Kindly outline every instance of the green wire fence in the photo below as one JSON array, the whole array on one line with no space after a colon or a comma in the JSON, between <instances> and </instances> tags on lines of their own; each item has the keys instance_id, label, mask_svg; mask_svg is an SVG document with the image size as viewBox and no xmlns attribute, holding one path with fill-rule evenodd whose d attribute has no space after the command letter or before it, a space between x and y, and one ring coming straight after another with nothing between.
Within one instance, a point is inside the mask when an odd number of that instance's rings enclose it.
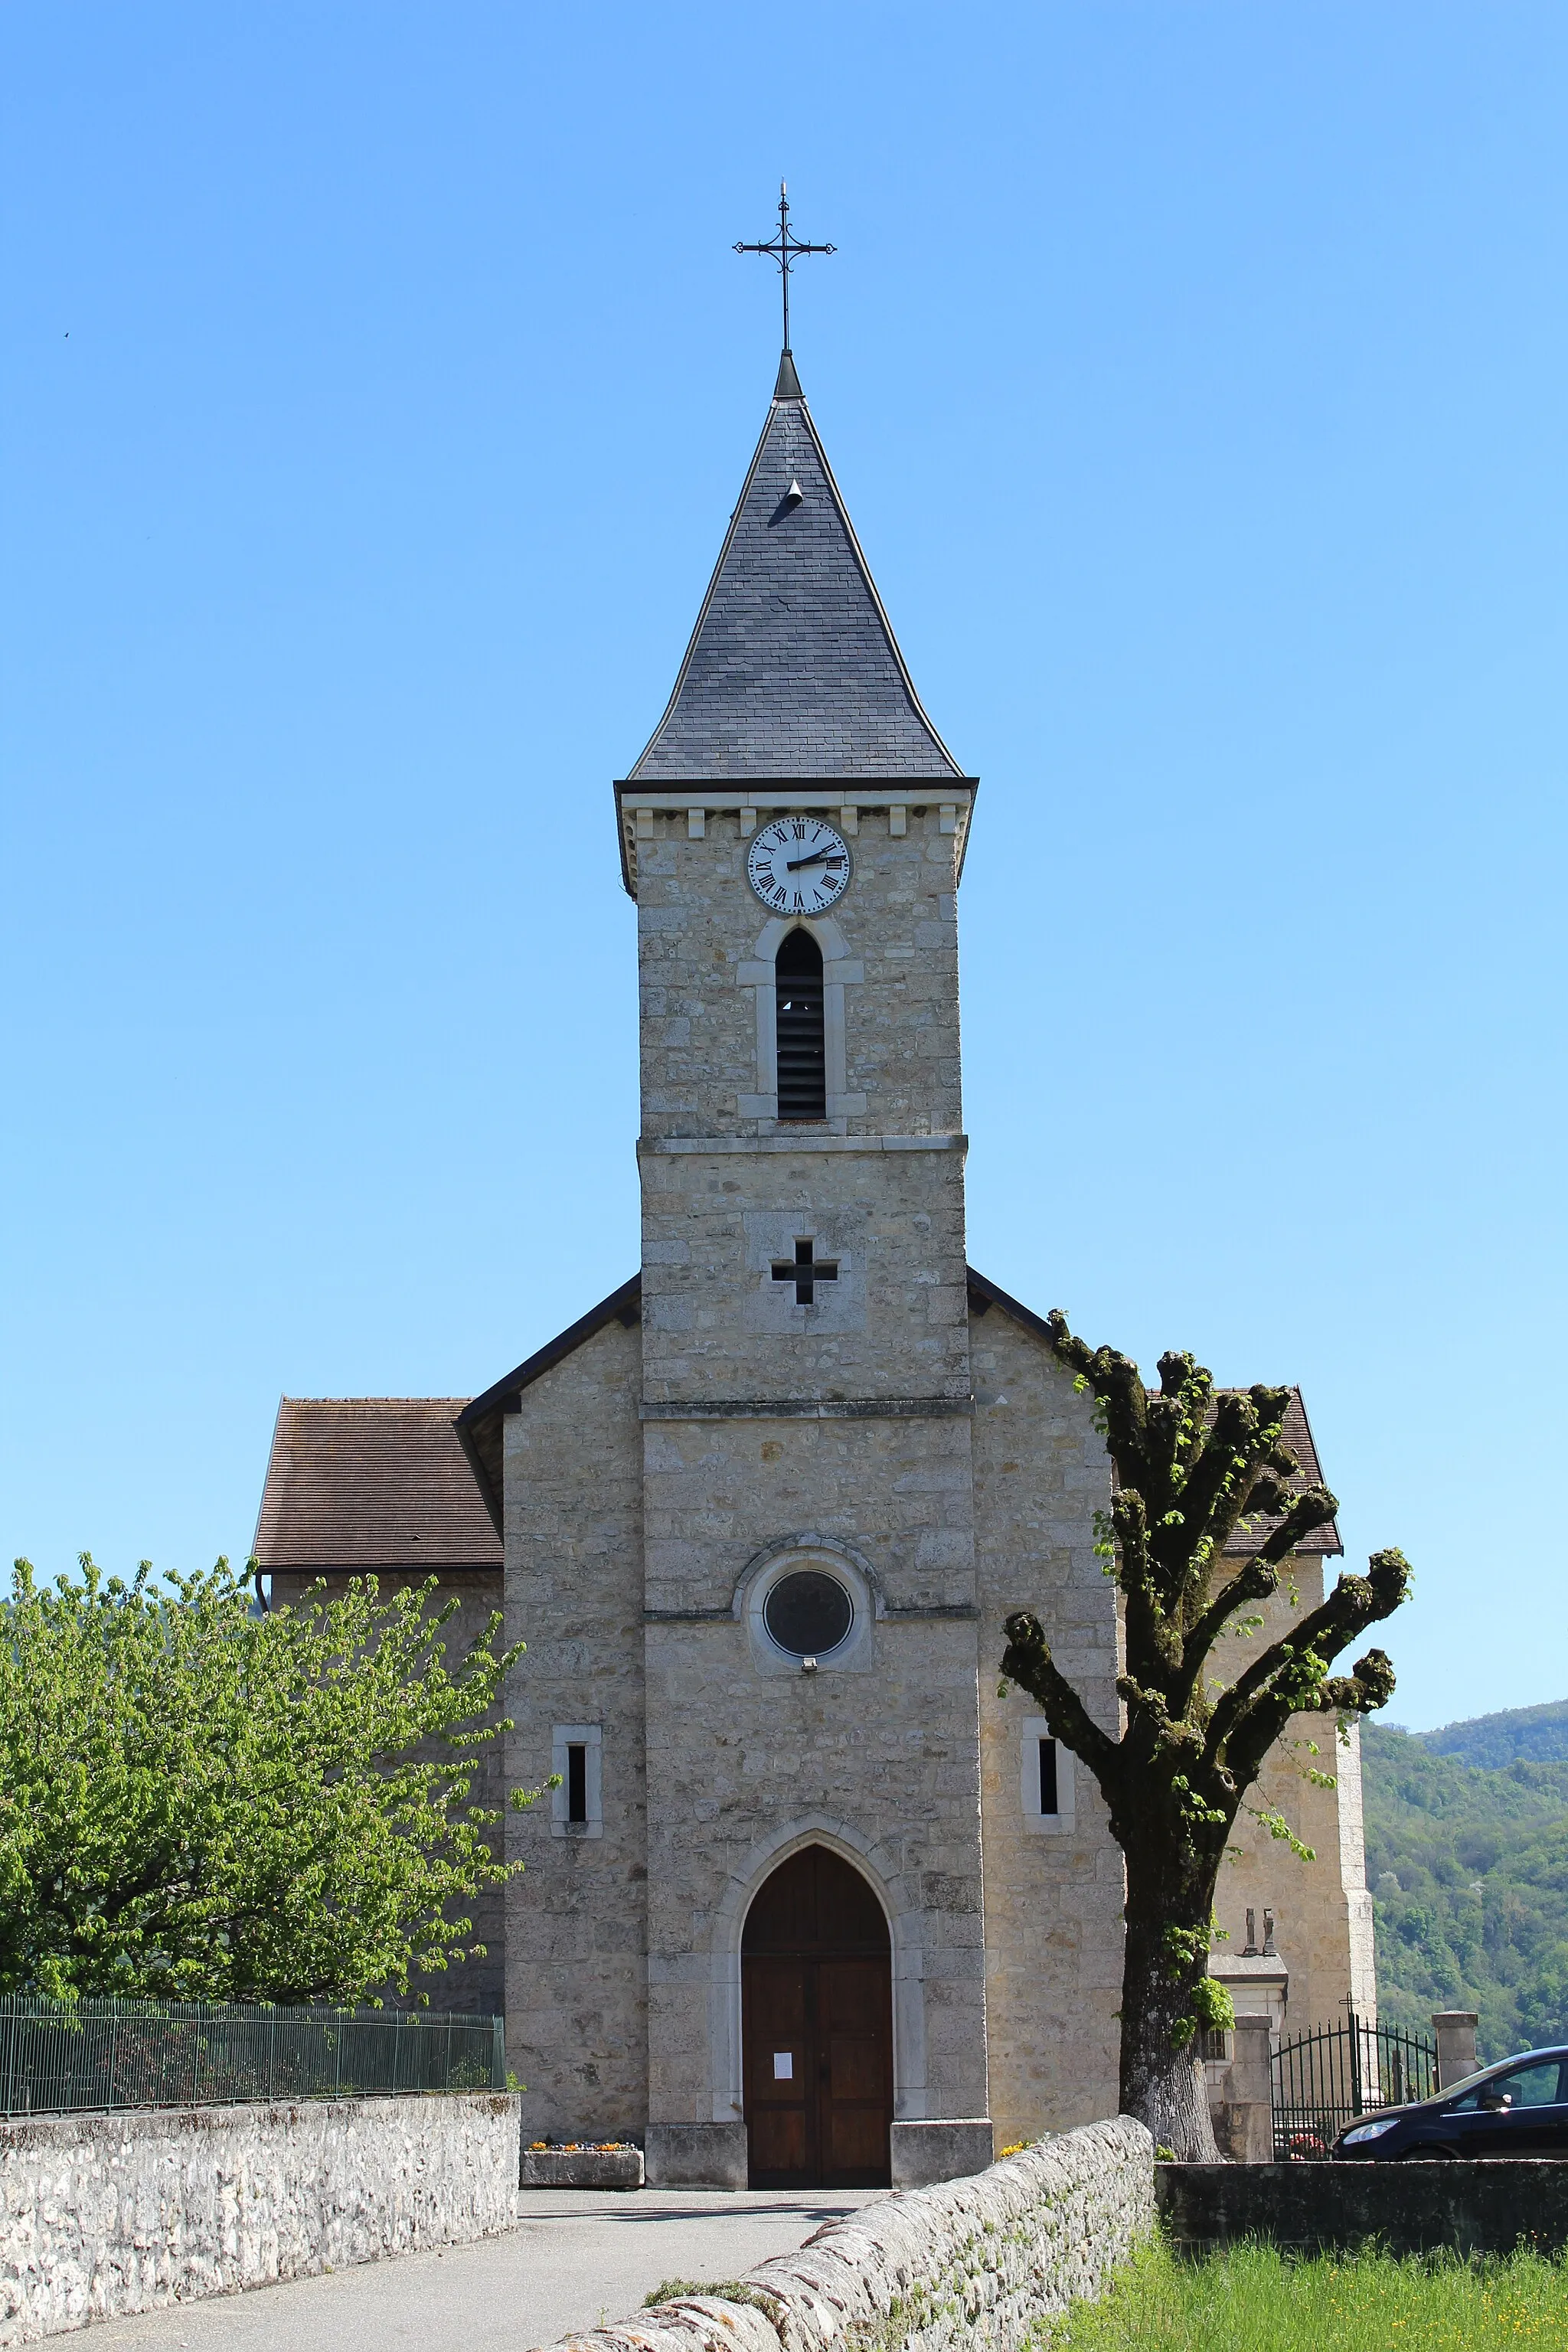
<instances>
[{"instance_id":1,"label":"green wire fence","mask_svg":"<svg viewBox=\"0 0 1568 2352\"><path fill-rule=\"evenodd\" d=\"M73 2005L12 1994L0 1997L0 2116L25 2115L505 2088L503 2020L492 2016L84 1999Z\"/></svg>"}]
</instances>

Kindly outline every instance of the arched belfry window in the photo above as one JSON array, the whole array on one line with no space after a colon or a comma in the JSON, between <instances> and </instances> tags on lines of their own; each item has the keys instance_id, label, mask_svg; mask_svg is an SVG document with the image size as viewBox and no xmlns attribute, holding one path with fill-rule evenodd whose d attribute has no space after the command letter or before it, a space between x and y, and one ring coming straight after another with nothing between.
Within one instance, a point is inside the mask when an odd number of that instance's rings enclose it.
<instances>
[{"instance_id":1,"label":"arched belfry window","mask_svg":"<svg viewBox=\"0 0 1568 2352\"><path fill-rule=\"evenodd\" d=\"M821 1121L826 1118L824 971L821 951L809 931L796 927L784 936L776 955L776 1035L779 1119Z\"/></svg>"}]
</instances>

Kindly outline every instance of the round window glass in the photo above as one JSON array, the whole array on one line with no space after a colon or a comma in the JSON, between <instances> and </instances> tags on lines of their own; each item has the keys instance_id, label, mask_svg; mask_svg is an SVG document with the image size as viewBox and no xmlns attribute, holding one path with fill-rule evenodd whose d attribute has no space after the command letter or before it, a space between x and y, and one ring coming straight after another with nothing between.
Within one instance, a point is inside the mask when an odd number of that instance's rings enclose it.
<instances>
[{"instance_id":1,"label":"round window glass","mask_svg":"<svg viewBox=\"0 0 1568 2352\"><path fill-rule=\"evenodd\" d=\"M799 1570L783 1577L767 1594L763 1613L768 1633L782 1649L798 1657L817 1656L832 1652L848 1636L855 1612L850 1595L837 1580L818 1570Z\"/></svg>"}]
</instances>

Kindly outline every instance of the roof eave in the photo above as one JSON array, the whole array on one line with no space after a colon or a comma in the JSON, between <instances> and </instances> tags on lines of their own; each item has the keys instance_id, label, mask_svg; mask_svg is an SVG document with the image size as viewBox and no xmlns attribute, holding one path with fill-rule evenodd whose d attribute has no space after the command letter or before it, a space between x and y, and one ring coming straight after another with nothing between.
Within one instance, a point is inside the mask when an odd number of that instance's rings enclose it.
<instances>
[{"instance_id":1,"label":"roof eave","mask_svg":"<svg viewBox=\"0 0 1568 2352\"><path fill-rule=\"evenodd\" d=\"M452 1424L497 1532L504 1536L502 1496L498 1493L481 1454L479 1441L508 1414L520 1410L521 1392L616 1319L630 1329L640 1319L641 1270L464 1408Z\"/></svg>"},{"instance_id":2,"label":"roof eave","mask_svg":"<svg viewBox=\"0 0 1568 2352\"><path fill-rule=\"evenodd\" d=\"M263 1534L272 1486L274 1466L277 1462L285 1407L289 1402L289 1397L280 1395L275 1416L274 1425L249 1559L259 1563L262 1556ZM262 1572L258 1567L255 1572L258 1577Z\"/></svg>"},{"instance_id":3,"label":"roof eave","mask_svg":"<svg viewBox=\"0 0 1568 2352\"><path fill-rule=\"evenodd\" d=\"M968 1291L972 1308L977 1299L980 1303L976 1312L984 1313L994 1305L1050 1345L1051 1336L1048 1322L971 1266L966 1269ZM1329 1557L1342 1556L1344 1548L1335 1521L1329 1521L1322 1528L1313 1531L1314 1537L1328 1538L1326 1541L1307 1540L1301 1548ZM1291 1386L1307 1430L1314 1463L1321 1476L1321 1462L1300 1389ZM1227 1558L1254 1548L1246 1543L1227 1550Z\"/></svg>"},{"instance_id":4,"label":"roof eave","mask_svg":"<svg viewBox=\"0 0 1568 2352\"><path fill-rule=\"evenodd\" d=\"M888 643L913 707L926 730L951 769L952 782L962 778L962 769L929 717L921 699L861 545L808 406L803 396L799 403L801 411Z\"/></svg>"},{"instance_id":5,"label":"roof eave","mask_svg":"<svg viewBox=\"0 0 1568 2352\"><path fill-rule=\"evenodd\" d=\"M504 1521L503 1498L496 1493L487 1468L479 1452L470 1431L465 1426L462 1416L453 1423L454 1431L461 1449L474 1475L482 1500L499 1538L504 1542Z\"/></svg>"},{"instance_id":6,"label":"roof eave","mask_svg":"<svg viewBox=\"0 0 1568 2352\"><path fill-rule=\"evenodd\" d=\"M1300 1412L1320 1479L1322 1475L1321 1456L1300 1388L1292 1384L1292 1391ZM1337 1517L1328 1522L1320 1532L1332 1539L1320 1547L1325 1557L1342 1557L1345 1549L1338 1528Z\"/></svg>"},{"instance_id":7,"label":"roof eave","mask_svg":"<svg viewBox=\"0 0 1568 2352\"><path fill-rule=\"evenodd\" d=\"M637 758L631 764L628 773L632 777L653 750L676 709L745 506L747 497L757 471L777 404L776 398L771 403L740 493L731 515L725 535L664 710Z\"/></svg>"},{"instance_id":8,"label":"roof eave","mask_svg":"<svg viewBox=\"0 0 1568 2352\"><path fill-rule=\"evenodd\" d=\"M700 777L664 779L655 786L629 776L612 782L618 848L624 890L636 902L637 891L629 860L623 807L627 795L678 795L688 806L711 805L714 793L746 795L742 805L778 806L802 792L835 795L841 805L866 804L870 795L893 801L942 793L965 792L972 809L980 787L979 776L938 774L888 777L816 775L733 778ZM967 822L963 828L954 884L962 882L973 825Z\"/></svg>"},{"instance_id":9,"label":"roof eave","mask_svg":"<svg viewBox=\"0 0 1568 2352\"><path fill-rule=\"evenodd\" d=\"M404 1573L421 1576L434 1575L442 1580L450 1576L495 1575L500 1572L504 1561L497 1555L486 1559L451 1559L434 1562L412 1557L398 1556L360 1560L301 1561L290 1559L260 1559L257 1570L267 1577L300 1576L314 1578Z\"/></svg>"},{"instance_id":10,"label":"roof eave","mask_svg":"<svg viewBox=\"0 0 1568 2352\"><path fill-rule=\"evenodd\" d=\"M515 1410L510 1400L571 1353L611 1320L619 1318L629 1328L640 1318L641 1275L639 1271L488 1390L469 1402L452 1424L460 1432L472 1427L494 1410Z\"/></svg>"}]
</instances>

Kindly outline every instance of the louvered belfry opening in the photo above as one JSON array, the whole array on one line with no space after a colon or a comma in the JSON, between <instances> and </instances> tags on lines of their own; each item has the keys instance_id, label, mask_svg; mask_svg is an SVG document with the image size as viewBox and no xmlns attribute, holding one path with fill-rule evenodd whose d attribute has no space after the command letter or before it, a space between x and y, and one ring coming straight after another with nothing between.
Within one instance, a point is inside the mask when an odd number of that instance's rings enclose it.
<instances>
[{"instance_id":1,"label":"louvered belfry opening","mask_svg":"<svg viewBox=\"0 0 1568 2352\"><path fill-rule=\"evenodd\" d=\"M809 932L798 928L791 930L781 944L776 956L776 1030L779 1119L796 1121L823 1121L826 1118L825 999L822 953Z\"/></svg>"}]
</instances>

